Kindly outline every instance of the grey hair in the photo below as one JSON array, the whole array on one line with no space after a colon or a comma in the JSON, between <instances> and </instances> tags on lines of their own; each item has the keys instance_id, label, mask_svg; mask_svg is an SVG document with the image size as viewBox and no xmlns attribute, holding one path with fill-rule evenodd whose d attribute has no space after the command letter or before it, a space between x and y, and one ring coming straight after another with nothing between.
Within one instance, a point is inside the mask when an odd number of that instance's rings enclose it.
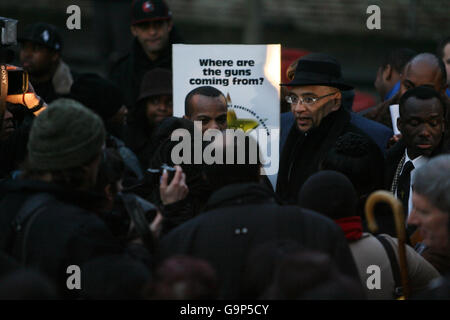
<instances>
[{"instance_id":1,"label":"grey hair","mask_svg":"<svg viewBox=\"0 0 450 320\"><path fill-rule=\"evenodd\" d=\"M413 187L413 191L427 198L435 207L448 214L450 214L450 155L441 155L432 159L415 171Z\"/></svg>"}]
</instances>

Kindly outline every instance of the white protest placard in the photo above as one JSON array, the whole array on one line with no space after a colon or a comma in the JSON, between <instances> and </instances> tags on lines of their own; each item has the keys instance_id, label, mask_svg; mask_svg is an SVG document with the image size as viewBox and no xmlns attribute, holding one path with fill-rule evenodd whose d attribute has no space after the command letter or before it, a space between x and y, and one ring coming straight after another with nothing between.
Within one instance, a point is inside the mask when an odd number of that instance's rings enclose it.
<instances>
[{"instance_id":1,"label":"white protest placard","mask_svg":"<svg viewBox=\"0 0 450 320\"><path fill-rule=\"evenodd\" d=\"M192 90L201 86L211 86L221 91L228 100L228 127L234 128L239 127L256 138L266 163L264 167L264 173L270 176L278 173L279 151L280 93L279 85L280 79L281 48L279 44L273 45L195 45L173 44L173 94L174 116L182 117L185 113L184 104L186 95ZM275 176L270 179L274 182Z\"/></svg>"},{"instance_id":2,"label":"white protest placard","mask_svg":"<svg viewBox=\"0 0 450 320\"><path fill-rule=\"evenodd\" d=\"M390 110L392 125L395 136L396 135L400 134L400 132L397 126L397 120L399 117L399 106L398 104L394 104L389 106Z\"/></svg>"}]
</instances>

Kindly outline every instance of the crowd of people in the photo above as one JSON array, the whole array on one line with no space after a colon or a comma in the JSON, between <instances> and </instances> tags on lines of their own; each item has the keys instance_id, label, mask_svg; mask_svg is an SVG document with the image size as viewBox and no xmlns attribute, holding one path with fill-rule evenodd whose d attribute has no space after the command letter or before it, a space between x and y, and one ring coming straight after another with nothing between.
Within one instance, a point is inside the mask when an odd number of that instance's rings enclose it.
<instances>
[{"instance_id":1,"label":"crowd of people","mask_svg":"<svg viewBox=\"0 0 450 320\"><path fill-rule=\"evenodd\" d=\"M400 48L387 52L378 69L374 85L380 96L380 104L358 113L353 112L354 87L343 80L341 66L337 59L327 53L311 53L296 59L286 71L288 82L281 84L281 105L286 102L291 110L280 114L280 164L275 187L261 172L262 158L252 161L253 141L249 135L242 141L216 140L200 145L200 151L214 146L221 161L210 164L193 162L175 165L171 155L177 143L170 136L178 128L191 133L198 129L193 122L200 121L202 132L227 130L228 101L221 91L211 86L196 87L185 97L185 116L174 118L172 100L172 44L183 42L173 24L171 11L162 0L134 0L132 4L131 33L133 40L128 53L115 61L108 78L92 73L76 73L62 58L63 41L56 27L46 23L29 24L18 37L20 66L7 66L10 71L22 67L29 75L29 89L25 94L8 95L0 127L0 299L397 299L402 297L422 299L450 299L450 133L449 128L450 36L439 43L436 54ZM402 222L395 224L391 207L385 203L375 205L379 231L369 230L365 207L370 196L377 190L384 190L400 203ZM393 121L390 110L392 105L398 105L399 118ZM78 268L80 279L74 279L71 271ZM245 156L237 162L238 152Z\"/></svg>"}]
</instances>

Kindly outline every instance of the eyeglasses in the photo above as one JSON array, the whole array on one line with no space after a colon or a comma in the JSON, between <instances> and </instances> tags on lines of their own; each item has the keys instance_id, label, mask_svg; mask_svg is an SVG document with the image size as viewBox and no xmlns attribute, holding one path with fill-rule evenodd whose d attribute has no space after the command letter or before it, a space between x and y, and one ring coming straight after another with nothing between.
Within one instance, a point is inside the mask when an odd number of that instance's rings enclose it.
<instances>
[{"instance_id":1,"label":"eyeglasses","mask_svg":"<svg viewBox=\"0 0 450 320\"><path fill-rule=\"evenodd\" d=\"M335 94L339 92L340 91L337 91L332 93L318 97L309 96L302 98L304 97L300 97L293 95L289 95L285 97L285 99L288 103L292 105L296 105L300 102L302 104L307 106L311 106L321 99Z\"/></svg>"}]
</instances>

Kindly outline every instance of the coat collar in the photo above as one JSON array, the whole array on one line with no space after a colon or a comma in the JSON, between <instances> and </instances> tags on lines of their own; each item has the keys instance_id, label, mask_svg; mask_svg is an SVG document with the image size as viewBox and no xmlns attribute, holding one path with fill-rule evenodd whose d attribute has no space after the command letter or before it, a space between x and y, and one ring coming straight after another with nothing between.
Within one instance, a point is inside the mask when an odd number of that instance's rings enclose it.
<instances>
[{"instance_id":1,"label":"coat collar","mask_svg":"<svg viewBox=\"0 0 450 320\"><path fill-rule=\"evenodd\" d=\"M254 203L270 202L273 203L281 203L274 192L264 185L255 183L249 183L247 184L234 184L226 186L213 193L206 204L205 211L207 211L221 207Z\"/></svg>"}]
</instances>

